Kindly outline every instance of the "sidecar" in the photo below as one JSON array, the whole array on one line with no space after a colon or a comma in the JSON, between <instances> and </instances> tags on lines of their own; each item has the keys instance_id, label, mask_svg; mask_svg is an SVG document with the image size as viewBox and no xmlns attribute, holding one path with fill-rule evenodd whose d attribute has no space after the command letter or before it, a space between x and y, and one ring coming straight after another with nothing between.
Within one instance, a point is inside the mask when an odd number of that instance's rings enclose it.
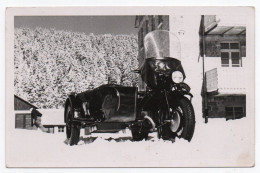
<instances>
[{"instance_id":1,"label":"sidecar","mask_svg":"<svg viewBox=\"0 0 260 173\"><path fill-rule=\"evenodd\" d=\"M85 132L89 134L93 132L97 133L110 132L117 132L128 127L132 126L132 133L135 133L133 129L137 126L137 121L143 122L143 116L141 116L141 113L137 106L138 98L138 94L137 87L129 87L118 85L110 84L106 84L92 90L90 90L80 93L71 93L66 100L65 104L64 119L66 126L66 131L67 139L69 139L69 144L72 145L77 144L79 137L81 128L85 128ZM136 138L136 134L132 136Z\"/></svg>"}]
</instances>

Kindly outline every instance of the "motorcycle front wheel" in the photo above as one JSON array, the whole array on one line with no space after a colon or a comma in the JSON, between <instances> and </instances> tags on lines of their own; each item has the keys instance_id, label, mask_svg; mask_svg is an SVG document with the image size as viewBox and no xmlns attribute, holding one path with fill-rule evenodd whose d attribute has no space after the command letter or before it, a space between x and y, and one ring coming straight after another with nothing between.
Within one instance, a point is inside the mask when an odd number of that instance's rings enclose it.
<instances>
[{"instance_id":1,"label":"motorcycle front wheel","mask_svg":"<svg viewBox=\"0 0 260 173\"><path fill-rule=\"evenodd\" d=\"M195 115L193 107L190 100L189 100L185 97L183 97L183 98L179 100L175 106L176 108L176 112L180 115L181 119L180 126L177 132L177 136L180 138L182 138L189 141L190 142L193 136L195 128Z\"/></svg>"},{"instance_id":2,"label":"motorcycle front wheel","mask_svg":"<svg viewBox=\"0 0 260 173\"><path fill-rule=\"evenodd\" d=\"M185 97L184 97L179 100L173 104L170 104L170 109L168 114L168 111L164 109L160 109L158 112L159 116L158 117L158 123L161 124L157 128L158 133L158 137L167 140L175 139L176 136L180 138L182 138L189 141L192 139L195 127L195 116L193 107L190 101ZM165 123L165 121L169 121L171 122L169 123ZM176 126L177 123L177 128ZM174 131L172 130L175 129Z\"/></svg>"}]
</instances>

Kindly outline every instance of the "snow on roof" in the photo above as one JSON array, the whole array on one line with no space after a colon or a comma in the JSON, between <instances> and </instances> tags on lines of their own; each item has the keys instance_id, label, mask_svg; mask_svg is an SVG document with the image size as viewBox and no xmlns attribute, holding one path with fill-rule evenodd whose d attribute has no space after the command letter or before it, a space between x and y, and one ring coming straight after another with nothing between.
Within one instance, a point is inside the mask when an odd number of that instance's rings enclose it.
<instances>
[{"instance_id":1,"label":"snow on roof","mask_svg":"<svg viewBox=\"0 0 260 173\"><path fill-rule=\"evenodd\" d=\"M221 95L245 95L246 93L246 89L244 88L219 88L218 92L220 96Z\"/></svg>"},{"instance_id":2,"label":"snow on roof","mask_svg":"<svg viewBox=\"0 0 260 173\"><path fill-rule=\"evenodd\" d=\"M38 111L42 113L42 117L41 120L43 125L65 125L64 120L64 109L38 109Z\"/></svg>"},{"instance_id":3,"label":"snow on roof","mask_svg":"<svg viewBox=\"0 0 260 173\"><path fill-rule=\"evenodd\" d=\"M218 26L245 26L246 23L248 19L247 16L243 15L216 15L216 20L219 21Z\"/></svg>"}]
</instances>

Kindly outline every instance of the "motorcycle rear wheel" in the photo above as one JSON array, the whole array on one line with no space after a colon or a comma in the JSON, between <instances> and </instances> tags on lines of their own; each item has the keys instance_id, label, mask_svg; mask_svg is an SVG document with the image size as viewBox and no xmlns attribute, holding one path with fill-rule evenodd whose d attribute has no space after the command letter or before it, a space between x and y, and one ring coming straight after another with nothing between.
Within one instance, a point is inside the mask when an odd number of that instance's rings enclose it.
<instances>
[{"instance_id":1,"label":"motorcycle rear wheel","mask_svg":"<svg viewBox=\"0 0 260 173\"><path fill-rule=\"evenodd\" d=\"M142 130L142 127L140 127L137 125L133 126L131 128L132 137L133 141L142 141L143 139L147 140L148 136L149 133L145 131Z\"/></svg>"}]
</instances>

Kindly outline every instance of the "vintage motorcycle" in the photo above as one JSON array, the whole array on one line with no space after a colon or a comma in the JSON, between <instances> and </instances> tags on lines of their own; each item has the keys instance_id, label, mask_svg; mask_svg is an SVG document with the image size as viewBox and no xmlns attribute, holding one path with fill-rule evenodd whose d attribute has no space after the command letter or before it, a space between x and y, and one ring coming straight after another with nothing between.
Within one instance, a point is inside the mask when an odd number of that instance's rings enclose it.
<instances>
[{"instance_id":1,"label":"vintage motorcycle","mask_svg":"<svg viewBox=\"0 0 260 173\"><path fill-rule=\"evenodd\" d=\"M180 61L181 56L179 39L173 34L168 31L161 30L157 30L147 34L144 39L145 59L140 69L133 71L140 74L142 79L146 85L145 91L138 91L138 87L131 87L113 84L106 84L92 90L89 90L78 94L74 93L70 94L66 100L65 105L64 120L66 124L66 136L70 145L76 145L79 140L81 128L85 128L85 134L108 132L117 132L123 129L129 128L131 130L133 141L140 141L148 138L149 133L157 131L159 138L166 140L175 140L176 137L191 141L195 127L195 116L191 100L193 96L190 92L190 87L183 82L185 78L185 74Z\"/></svg>"}]
</instances>

